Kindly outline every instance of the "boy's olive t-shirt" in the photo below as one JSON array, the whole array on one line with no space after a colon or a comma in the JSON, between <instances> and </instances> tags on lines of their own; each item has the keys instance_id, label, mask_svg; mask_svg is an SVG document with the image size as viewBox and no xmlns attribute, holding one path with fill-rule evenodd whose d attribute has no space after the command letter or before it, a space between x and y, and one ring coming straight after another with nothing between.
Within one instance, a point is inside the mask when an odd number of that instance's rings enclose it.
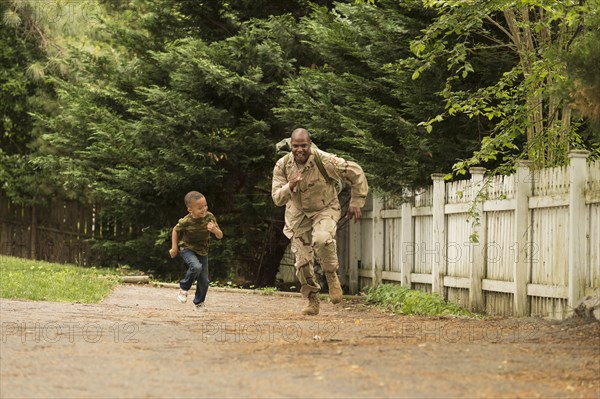
<instances>
[{"instance_id":1,"label":"boy's olive t-shirt","mask_svg":"<svg viewBox=\"0 0 600 399\"><path fill-rule=\"evenodd\" d=\"M207 228L208 223L211 221L218 226L215 216L212 213L208 212L204 218L195 219L189 214L179 220L178 224L173 228L177 231L179 240L178 245L181 248L186 248L191 250L201 256L207 256L208 252L210 237L210 233Z\"/></svg>"}]
</instances>

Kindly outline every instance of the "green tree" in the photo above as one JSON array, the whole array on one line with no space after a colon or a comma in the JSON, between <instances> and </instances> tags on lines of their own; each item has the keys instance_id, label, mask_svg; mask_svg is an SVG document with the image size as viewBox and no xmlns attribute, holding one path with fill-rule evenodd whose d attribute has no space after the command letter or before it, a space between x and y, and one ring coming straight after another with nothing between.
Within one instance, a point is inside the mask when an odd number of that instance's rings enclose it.
<instances>
[{"instance_id":1,"label":"green tree","mask_svg":"<svg viewBox=\"0 0 600 399\"><path fill-rule=\"evenodd\" d=\"M50 110L55 106L51 96L52 88L43 81L43 65L48 64L49 58L44 46L48 44L48 37L39 34L40 29L35 18L34 10L29 2L1 2L0 7L0 97L0 151L0 189L5 190L16 202L27 203L34 202L35 193L39 190L42 178L28 161L31 145L35 138L35 123L30 113L39 108ZM18 5L19 14L14 9Z\"/></svg>"},{"instance_id":2,"label":"green tree","mask_svg":"<svg viewBox=\"0 0 600 399\"><path fill-rule=\"evenodd\" d=\"M479 137L476 124L466 118L459 118L443 123L438 131L429 134L417 124L424 119L443 111L437 91L444 81L444 71L435 67L427 71L427 80L413 81L411 69L395 67L411 56L409 44L432 18L421 6L409 8L394 1L377 1L377 6L336 3L332 12L322 7L315 7L312 14L303 18L300 30L303 40L312 51L312 64L301 69L299 75L290 77L282 88L283 98L276 112L288 129L302 125L312 132L315 140L322 148L359 161L367 173L372 187L401 196L405 188L430 184L430 173L448 170L460 156L468 156L476 147Z\"/></svg>"},{"instance_id":3,"label":"green tree","mask_svg":"<svg viewBox=\"0 0 600 399\"><path fill-rule=\"evenodd\" d=\"M97 245L113 262L134 263L164 273L172 268L166 256L168 230L186 210L181 202L184 193L195 188L206 194L212 211L217 215L228 239L216 243L212 264L217 275L257 275L263 281L273 280L286 243L281 237L281 218L276 217L270 197L270 176L275 159L274 144L283 135L270 110L276 105L282 80L294 72L293 54L297 51L296 22L290 14L260 20L236 14L224 4L220 18L236 29L220 30L211 24L212 32L199 34L196 17L205 11L198 6L192 8L189 2L175 2L169 7L162 1L139 1L125 5L107 2L108 12L97 14L96 25L79 40L64 40L63 61L67 74L50 73L47 78L55 87L58 112L36 114L40 132L29 164L47 174L46 184L55 192L85 201L101 202L104 217L143 227L141 237L127 242L102 242ZM217 35L217 30L226 38L209 41Z\"/></svg>"},{"instance_id":4,"label":"green tree","mask_svg":"<svg viewBox=\"0 0 600 399\"><path fill-rule=\"evenodd\" d=\"M587 129L581 133L589 142L593 143L594 157L600 159L600 68L596 67L600 64L600 20L600 13L592 16L586 30L574 40L568 51L563 51L560 55L566 65L567 78L562 87L575 111L584 118L588 119Z\"/></svg>"},{"instance_id":5,"label":"green tree","mask_svg":"<svg viewBox=\"0 0 600 399\"><path fill-rule=\"evenodd\" d=\"M534 162L534 168L566 163L568 150L574 146L585 145L578 134L578 123L573 118L572 110L565 98L555 87L567 77L565 63L556 55L568 50L573 41L586 29L591 17L599 11L598 0L577 1L534 0L504 1L450 1L424 0L423 5L437 12L437 17L411 46L419 62L414 74L415 79L433 65L444 64L452 72L440 94L445 100L445 111L423 123L430 130L433 123L454 115L463 114L473 118L486 118L494 123L490 135L483 138L480 148L468 159L455 165L456 169L463 171L471 165L499 160L508 155L526 157ZM513 54L517 60L513 67L505 70L498 80L479 85L475 90L465 90L463 85L471 79L476 70L472 61L477 54L496 47Z\"/></svg>"},{"instance_id":6,"label":"green tree","mask_svg":"<svg viewBox=\"0 0 600 399\"><path fill-rule=\"evenodd\" d=\"M471 72L456 80L456 66L447 71L442 54L413 60L409 44L425 28L439 22L434 13L418 5L387 0L371 5L323 2L311 5L303 0L281 2L136 0L126 1L78 2L70 12L85 15L72 26L64 24L67 14L52 20L41 18L35 1L13 2L9 19L20 18L21 34L30 34L43 53L40 60L24 61L38 85L44 84L48 107L31 101L35 119L23 143L24 155L4 157L4 174L18 164L21 170L10 183L14 191L35 202L53 194L101 204L104 217L141 228L138 238L124 242L106 241L98 243L108 262L131 263L166 274L175 267L167 257L169 229L185 211L180 198L191 189L206 193L210 208L219 218L227 239L214 243L211 269L219 276L236 275L253 276L258 284L272 284L287 240L282 236L282 209L275 209L270 198L271 173L276 157L273 145L299 125L312 130L316 143L324 149L358 160L368 173L372 188L399 195L407 188L429 183L429 173L447 171L458 159L470 156L498 125L483 112L474 116L463 110L452 118L437 117L441 120L431 132L417 123L449 111L448 93L477 93L481 86L492 87L521 60L515 53L489 44L468 57ZM445 36L447 49L458 47L463 37L457 34ZM416 41L412 48L426 54Z\"/></svg>"}]
</instances>

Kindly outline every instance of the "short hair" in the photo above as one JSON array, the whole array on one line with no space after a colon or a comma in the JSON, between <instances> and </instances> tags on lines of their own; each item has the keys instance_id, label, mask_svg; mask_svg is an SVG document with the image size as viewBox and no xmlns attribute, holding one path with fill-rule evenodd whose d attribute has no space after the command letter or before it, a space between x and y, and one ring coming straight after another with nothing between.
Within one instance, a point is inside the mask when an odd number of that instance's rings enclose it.
<instances>
[{"instance_id":1,"label":"short hair","mask_svg":"<svg viewBox=\"0 0 600 399\"><path fill-rule=\"evenodd\" d=\"M191 191L187 193L184 198L185 205L189 207L192 202L195 201L196 201L204 197L204 195L197 191Z\"/></svg>"}]
</instances>

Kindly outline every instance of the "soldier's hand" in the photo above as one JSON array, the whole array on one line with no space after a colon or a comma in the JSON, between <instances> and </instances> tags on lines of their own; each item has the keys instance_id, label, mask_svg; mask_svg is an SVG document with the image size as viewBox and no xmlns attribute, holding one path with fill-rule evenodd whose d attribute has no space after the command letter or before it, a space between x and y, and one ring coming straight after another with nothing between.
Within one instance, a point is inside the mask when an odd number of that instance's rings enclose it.
<instances>
[{"instance_id":1,"label":"soldier's hand","mask_svg":"<svg viewBox=\"0 0 600 399\"><path fill-rule=\"evenodd\" d=\"M358 207L352 207L352 206L348 208L348 210L346 216L347 219L350 220L353 218L354 218L355 223L359 220L360 220L362 216L361 209Z\"/></svg>"},{"instance_id":2,"label":"soldier's hand","mask_svg":"<svg viewBox=\"0 0 600 399\"><path fill-rule=\"evenodd\" d=\"M177 256L178 252L178 248L171 248L169 251L170 256L173 258L175 258Z\"/></svg>"},{"instance_id":3,"label":"soldier's hand","mask_svg":"<svg viewBox=\"0 0 600 399\"><path fill-rule=\"evenodd\" d=\"M293 191L297 185L299 181L300 181L304 178L303 177L301 172L297 172L290 180L289 178L289 185L291 190Z\"/></svg>"},{"instance_id":4,"label":"soldier's hand","mask_svg":"<svg viewBox=\"0 0 600 399\"><path fill-rule=\"evenodd\" d=\"M215 228L215 223L211 221L207 224L207 228L209 232L213 232L214 226Z\"/></svg>"}]
</instances>

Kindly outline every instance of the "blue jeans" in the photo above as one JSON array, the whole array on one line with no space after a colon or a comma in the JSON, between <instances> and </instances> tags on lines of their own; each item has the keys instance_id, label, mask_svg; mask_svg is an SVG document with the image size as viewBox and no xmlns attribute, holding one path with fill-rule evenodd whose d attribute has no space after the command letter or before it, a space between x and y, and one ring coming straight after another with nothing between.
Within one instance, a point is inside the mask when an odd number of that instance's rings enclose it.
<instances>
[{"instance_id":1,"label":"blue jeans","mask_svg":"<svg viewBox=\"0 0 600 399\"><path fill-rule=\"evenodd\" d=\"M209 286L208 273L208 257L198 255L190 249L181 249L180 254L188 267L185 277L180 282L180 288L183 290L188 291L191 287L194 281L197 280L197 285L194 300L193 299L194 304L204 303Z\"/></svg>"}]
</instances>

